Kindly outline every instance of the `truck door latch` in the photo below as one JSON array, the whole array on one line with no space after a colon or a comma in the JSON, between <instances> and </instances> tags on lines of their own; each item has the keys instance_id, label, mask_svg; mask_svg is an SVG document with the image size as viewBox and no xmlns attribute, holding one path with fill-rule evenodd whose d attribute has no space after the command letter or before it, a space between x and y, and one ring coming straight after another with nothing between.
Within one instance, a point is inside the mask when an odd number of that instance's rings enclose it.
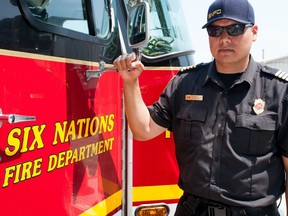
<instances>
[{"instance_id":1,"label":"truck door latch","mask_svg":"<svg viewBox=\"0 0 288 216\"><path fill-rule=\"evenodd\" d=\"M13 123L26 122L31 121L35 121L36 119L36 117L34 116L30 116L14 114L4 114L2 113L2 109L0 109L0 126L1 128L2 124L7 122L11 124Z\"/></svg>"},{"instance_id":2,"label":"truck door latch","mask_svg":"<svg viewBox=\"0 0 288 216\"><path fill-rule=\"evenodd\" d=\"M105 72L116 72L116 68L112 67L106 67L105 64L107 64L103 61L100 61L99 64L99 66L97 70L86 70L86 81L87 81L92 78L100 78L101 75Z\"/></svg>"}]
</instances>

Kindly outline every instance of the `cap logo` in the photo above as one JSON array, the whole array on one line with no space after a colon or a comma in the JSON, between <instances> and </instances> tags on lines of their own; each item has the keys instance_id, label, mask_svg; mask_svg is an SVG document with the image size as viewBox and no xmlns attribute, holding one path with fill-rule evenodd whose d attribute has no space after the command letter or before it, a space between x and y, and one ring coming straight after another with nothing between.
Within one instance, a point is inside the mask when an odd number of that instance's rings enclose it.
<instances>
[{"instance_id":1,"label":"cap logo","mask_svg":"<svg viewBox=\"0 0 288 216\"><path fill-rule=\"evenodd\" d=\"M218 9L208 14L208 19L209 19L216 15L220 15L222 12L222 10L220 9Z\"/></svg>"}]
</instances>

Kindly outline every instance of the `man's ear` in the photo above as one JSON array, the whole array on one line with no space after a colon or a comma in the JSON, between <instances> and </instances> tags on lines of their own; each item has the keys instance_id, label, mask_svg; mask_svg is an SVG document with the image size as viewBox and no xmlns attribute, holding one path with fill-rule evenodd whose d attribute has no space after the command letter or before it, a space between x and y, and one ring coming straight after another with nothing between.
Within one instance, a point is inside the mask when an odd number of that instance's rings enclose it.
<instances>
[{"instance_id":1,"label":"man's ear","mask_svg":"<svg viewBox=\"0 0 288 216\"><path fill-rule=\"evenodd\" d=\"M257 39L258 35L258 25L254 25L252 28L253 38L254 43Z\"/></svg>"}]
</instances>

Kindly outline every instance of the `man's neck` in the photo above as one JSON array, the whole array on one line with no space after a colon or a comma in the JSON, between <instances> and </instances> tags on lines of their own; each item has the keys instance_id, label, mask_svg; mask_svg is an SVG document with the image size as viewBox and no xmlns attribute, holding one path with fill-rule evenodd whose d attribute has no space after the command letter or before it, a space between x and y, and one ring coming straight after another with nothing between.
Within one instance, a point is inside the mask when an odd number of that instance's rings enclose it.
<instances>
[{"instance_id":1,"label":"man's neck","mask_svg":"<svg viewBox=\"0 0 288 216\"><path fill-rule=\"evenodd\" d=\"M227 62L219 61L215 60L216 67L218 72L220 73L227 74L232 74L244 72L247 68L249 64L250 59L248 56L248 58L241 60L243 61L233 62Z\"/></svg>"}]
</instances>

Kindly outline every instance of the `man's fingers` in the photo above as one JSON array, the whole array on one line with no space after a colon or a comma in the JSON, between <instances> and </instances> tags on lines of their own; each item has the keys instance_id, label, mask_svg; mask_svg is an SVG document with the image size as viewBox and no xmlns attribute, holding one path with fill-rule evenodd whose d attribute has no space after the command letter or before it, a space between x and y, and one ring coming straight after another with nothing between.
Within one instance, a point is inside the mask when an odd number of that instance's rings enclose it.
<instances>
[{"instance_id":1,"label":"man's fingers","mask_svg":"<svg viewBox=\"0 0 288 216\"><path fill-rule=\"evenodd\" d=\"M128 70L133 67L131 66L133 61L135 61L136 57L137 56L133 53L129 53L131 54L124 54L120 56L116 59L115 58L113 65L114 63L115 68L119 71L126 70Z\"/></svg>"}]
</instances>

